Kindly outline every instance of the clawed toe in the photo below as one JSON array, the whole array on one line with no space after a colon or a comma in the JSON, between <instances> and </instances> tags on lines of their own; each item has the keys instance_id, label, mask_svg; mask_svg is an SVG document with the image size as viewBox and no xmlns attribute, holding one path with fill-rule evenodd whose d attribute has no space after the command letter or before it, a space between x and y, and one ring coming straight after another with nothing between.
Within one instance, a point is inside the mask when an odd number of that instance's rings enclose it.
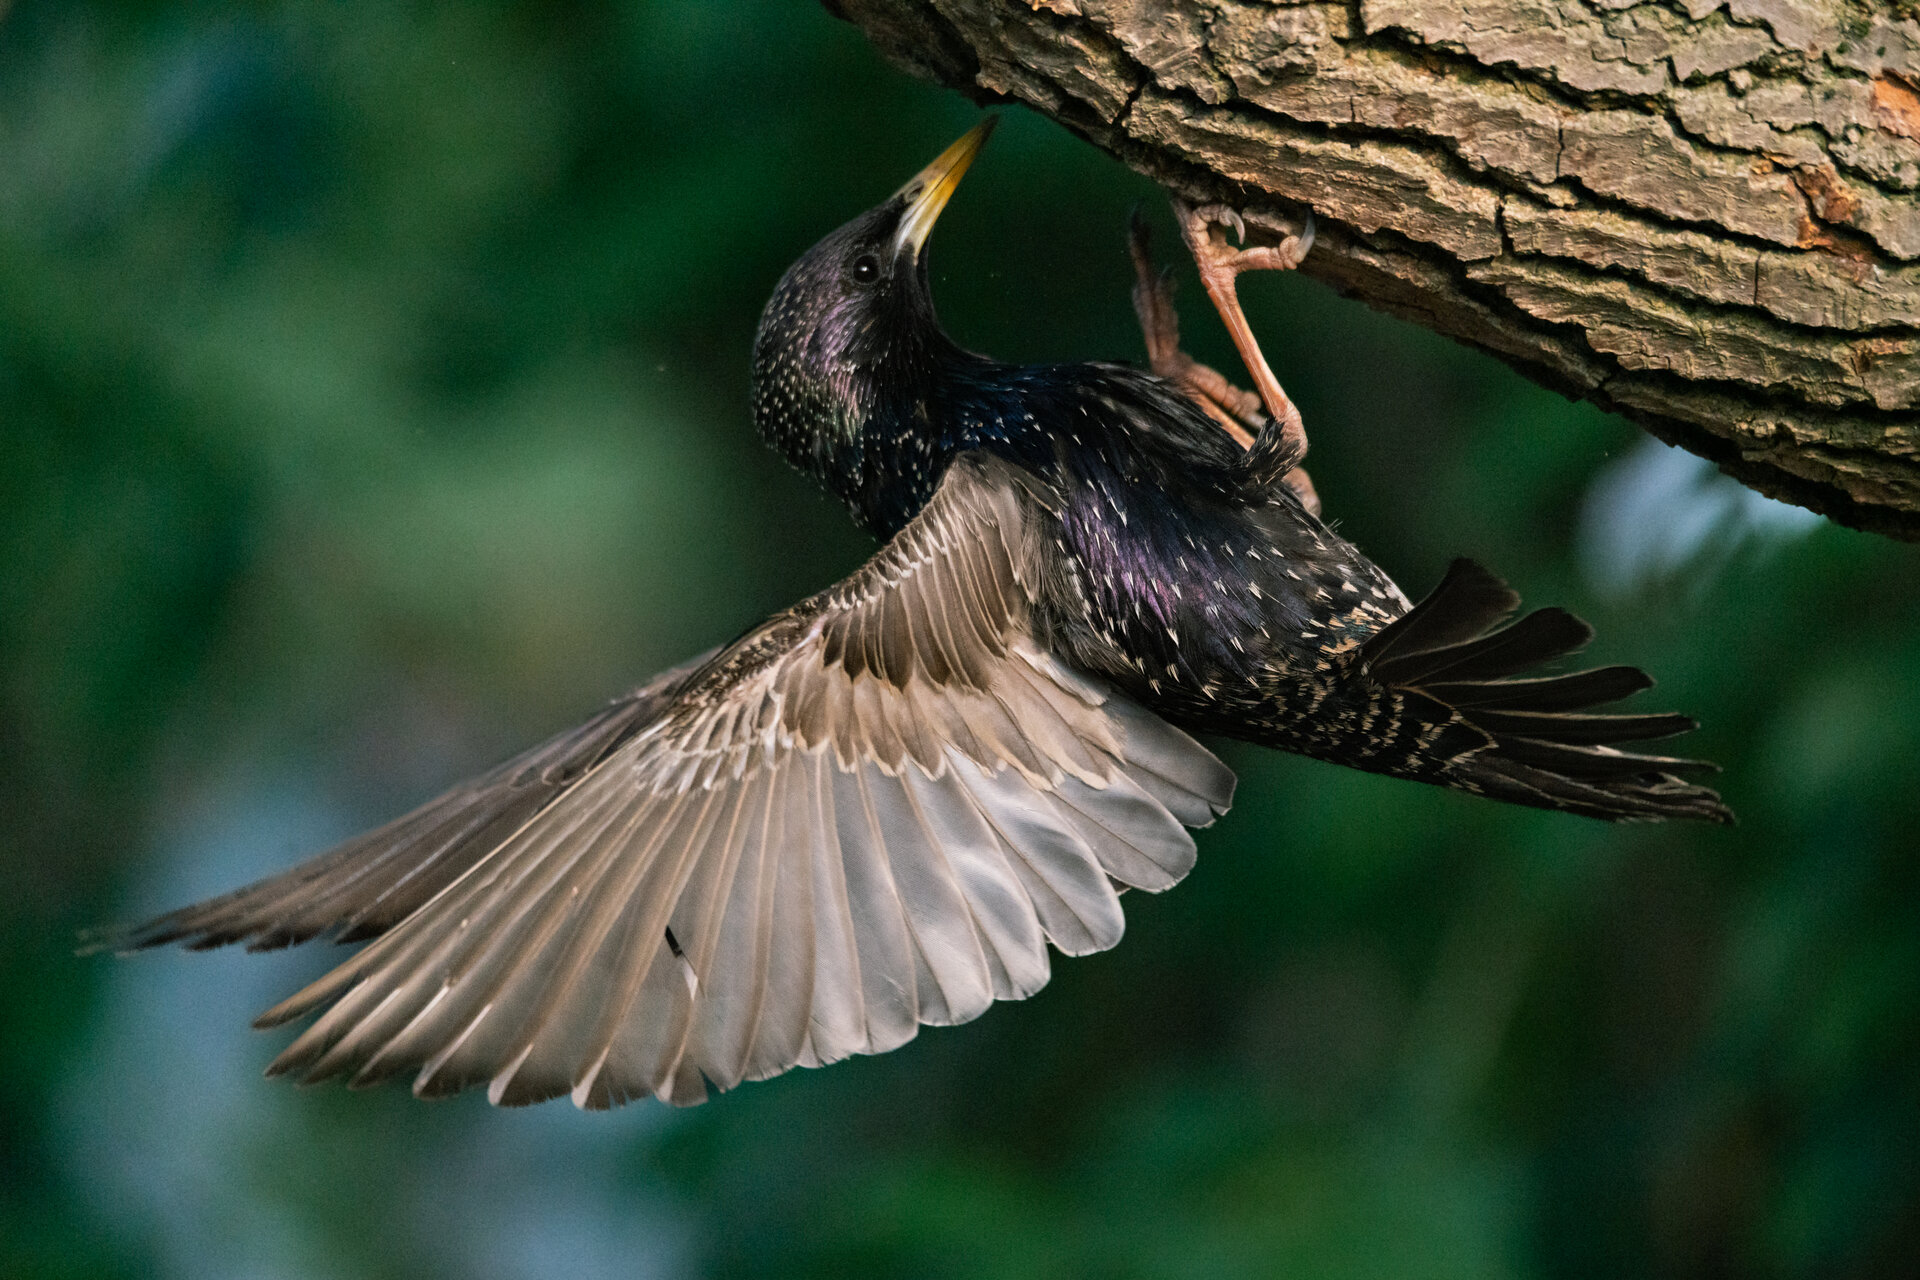
<instances>
[{"instance_id":1,"label":"clawed toe","mask_svg":"<svg viewBox=\"0 0 1920 1280\"><path fill-rule=\"evenodd\" d=\"M1175 198L1173 205L1183 236L1203 273L1223 279L1251 270L1292 270L1299 266L1313 246L1317 227L1309 210L1300 231L1286 236L1278 245L1246 246L1247 228L1243 215L1232 207L1216 203L1194 208Z\"/></svg>"},{"instance_id":2,"label":"clawed toe","mask_svg":"<svg viewBox=\"0 0 1920 1280\"><path fill-rule=\"evenodd\" d=\"M1303 262L1313 246L1316 235L1316 225L1312 212L1307 211L1301 231L1286 237L1278 248L1278 253L1286 260L1283 269L1295 269Z\"/></svg>"},{"instance_id":3,"label":"clawed toe","mask_svg":"<svg viewBox=\"0 0 1920 1280\"><path fill-rule=\"evenodd\" d=\"M1246 235L1245 223L1241 214L1230 206L1216 203L1186 210L1182 220L1199 231L1214 225L1232 228L1238 243L1244 246ZM1182 208L1180 202L1176 201L1176 211Z\"/></svg>"}]
</instances>

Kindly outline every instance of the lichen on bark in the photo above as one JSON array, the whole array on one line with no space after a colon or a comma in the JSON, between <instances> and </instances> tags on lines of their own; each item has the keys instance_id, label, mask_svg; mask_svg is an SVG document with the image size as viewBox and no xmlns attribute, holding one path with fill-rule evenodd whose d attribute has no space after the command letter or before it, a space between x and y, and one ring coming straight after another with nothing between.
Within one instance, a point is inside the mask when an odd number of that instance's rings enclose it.
<instances>
[{"instance_id":1,"label":"lichen on bark","mask_svg":"<svg viewBox=\"0 0 1920 1280\"><path fill-rule=\"evenodd\" d=\"M1660 437L1704 455L1749 485L1862 528L1920 541L1920 4L1811 0L1372 0L1278 4L1247 0L829 0L896 63L983 100L1017 101L1049 115L1190 200L1226 200L1271 229L1311 207L1322 234L1303 271L1352 296L1490 352L1539 381L1625 413Z\"/></svg>"}]
</instances>

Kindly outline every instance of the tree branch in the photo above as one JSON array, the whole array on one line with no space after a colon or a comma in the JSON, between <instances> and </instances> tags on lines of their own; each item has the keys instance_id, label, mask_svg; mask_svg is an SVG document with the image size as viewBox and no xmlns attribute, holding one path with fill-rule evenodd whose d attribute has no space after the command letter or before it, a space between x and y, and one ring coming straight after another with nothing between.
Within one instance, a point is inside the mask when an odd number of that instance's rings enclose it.
<instances>
[{"instance_id":1,"label":"tree branch","mask_svg":"<svg viewBox=\"0 0 1920 1280\"><path fill-rule=\"evenodd\" d=\"M1191 201L1227 201L1278 230L1282 212L1310 205L1322 231L1303 271L1374 306L1490 352L1537 381L1619 411L1757 488L1862 528L1920 541L1920 6L1909 0L1873 8L1847 0L1371 0L1277 5L1226 0L828 0L898 64L982 100L1018 101L1044 112Z\"/></svg>"}]
</instances>

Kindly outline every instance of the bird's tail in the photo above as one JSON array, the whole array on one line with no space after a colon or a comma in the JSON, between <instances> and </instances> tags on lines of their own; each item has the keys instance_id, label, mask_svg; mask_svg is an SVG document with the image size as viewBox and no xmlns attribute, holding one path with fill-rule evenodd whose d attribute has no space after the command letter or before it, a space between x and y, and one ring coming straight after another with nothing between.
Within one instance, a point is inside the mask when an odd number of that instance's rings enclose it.
<instances>
[{"instance_id":1,"label":"bird's tail","mask_svg":"<svg viewBox=\"0 0 1920 1280\"><path fill-rule=\"evenodd\" d=\"M1586 622L1558 608L1540 610L1508 624L1521 601L1505 583L1471 561L1457 560L1437 588L1405 615L1369 638L1356 653L1357 675L1375 715L1356 732L1347 761L1363 768L1425 780L1523 805L1567 811L1610 821L1652 821L1681 818L1730 823L1734 817L1713 790L1684 780L1687 775L1718 771L1710 762L1622 750L1622 745L1667 738L1698 727L1691 718L1671 713L1618 714L1595 711L1652 685L1652 679L1634 667L1612 666L1561 674L1539 674L1539 667L1580 650L1594 634Z\"/></svg>"}]
</instances>

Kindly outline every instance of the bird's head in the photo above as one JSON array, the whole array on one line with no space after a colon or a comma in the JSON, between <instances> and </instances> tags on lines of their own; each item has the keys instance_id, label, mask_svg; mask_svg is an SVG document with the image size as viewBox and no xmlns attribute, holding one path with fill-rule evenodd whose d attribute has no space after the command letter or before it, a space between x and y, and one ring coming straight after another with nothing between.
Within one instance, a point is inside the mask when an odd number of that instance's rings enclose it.
<instances>
[{"instance_id":1,"label":"bird's head","mask_svg":"<svg viewBox=\"0 0 1920 1280\"><path fill-rule=\"evenodd\" d=\"M913 413L917 400L940 376L943 361L970 359L938 327L929 293L925 248L932 227L997 121L989 116L883 202L822 239L786 271L762 314L755 342L752 397L756 422L763 435L795 463L841 491L865 481L869 434L881 427L875 418Z\"/></svg>"}]
</instances>

